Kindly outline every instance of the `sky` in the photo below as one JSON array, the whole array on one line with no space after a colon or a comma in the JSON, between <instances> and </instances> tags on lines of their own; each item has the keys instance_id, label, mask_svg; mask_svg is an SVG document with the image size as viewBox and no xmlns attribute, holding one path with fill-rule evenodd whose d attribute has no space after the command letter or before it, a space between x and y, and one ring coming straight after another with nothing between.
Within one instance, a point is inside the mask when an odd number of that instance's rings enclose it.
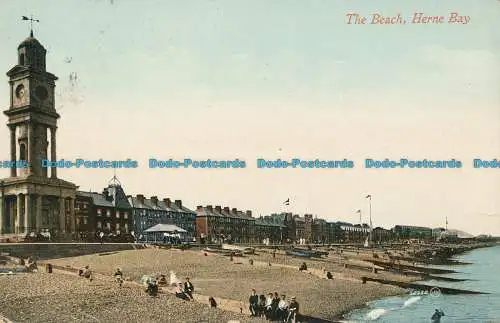
<instances>
[{"instance_id":1,"label":"sky","mask_svg":"<svg viewBox=\"0 0 500 323\"><path fill-rule=\"evenodd\" d=\"M30 25L20 17L33 15L41 21L34 25L34 35L47 49L47 70L58 76L56 106L60 114L57 144L58 159L137 159L138 169L120 169L116 173L127 194L179 199L192 210L198 205L223 205L251 211L257 216L277 212L311 213L330 221L359 222L356 210L361 209L364 223L368 222L369 206L366 194L372 194L372 224L389 228L397 224L444 227L446 216L450 227L476 234L500 234L500 169L473 169L472 159L500 159L500 0L389 1L291 0L284 5L282 1L126 0L3 0L0 4L0 68L6 72L17 63L16 46L29 35ZM471 18L468 24L347 25L346 14L354 12L369 18L376 13L387 16L400 14L409 21L418 11L430 16L448 16L452 11ZM148 169L149 157L161 159L239 159L247 162L246 169ZM462 160L462 169L364 169L364 158ZM354 169L257 169L256 159L293 159L354 160ZM112 169L59 169L58 176L78 184L81 190L102 191L114 174ZM0 127L0 158L9 159L9 135L7 127ZM5 75L0 97L6 111L10 105L8 79ZM288 207L282 204L288 197L292 201ZM10 171L0 170L5 178Z\"/></svg>"}]
</instances>

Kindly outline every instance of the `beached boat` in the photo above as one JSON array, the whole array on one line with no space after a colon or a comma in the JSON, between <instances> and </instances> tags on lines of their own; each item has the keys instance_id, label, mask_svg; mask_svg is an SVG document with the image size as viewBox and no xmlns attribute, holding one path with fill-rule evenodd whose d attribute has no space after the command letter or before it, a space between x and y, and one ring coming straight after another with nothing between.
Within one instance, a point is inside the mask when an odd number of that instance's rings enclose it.
<instances>
[{"instance_id":1,"label":"beached boat","mask_svg":"<svg viewBox=\"0 0 500 323\"><path fill-rule=\"evenodd\" d=\"M286 255L297 257L305 258L309 258L313 257L314 254L308 251L288 250L290 251L286 251Z\"/></svg>"},{"instance_id":2,"label":"beached boat","mask_svg":"<svg viewBox=\"0 0 500 323\"><path fill-rule=\"evenodd\" d=\"M212 248L208 247L203 249L205 252L216 253L224 255L229 256L232 254L234 256L241 256L244 254L240 251L234 250L230 250L218 248Z\"/></svg>"},{"instance_id":3,"label":"beached boat","mask_svg":"<svg viewBox=\"0 0 500 323\"><path fill-rule=\"evenodd\" d=\"M227 250L239 252L241 252L245 254L253 254L255 253L255 249L251 247L245 247L228 244L222 244L222 249Z\"/></svg>"},{"instance_id":4,"label":"beached boat","mask_svg":"<svg viewBox=\"0 0 500 323\"><path fill-rule=\"evenodd\" d=\"M315 257L320 258L323 256L327 256L329 253L327 251L304 249L295 247L291 249L293 250L291 251L296 252L310 255L310 257Z\"/></svg>"}]
</instances>

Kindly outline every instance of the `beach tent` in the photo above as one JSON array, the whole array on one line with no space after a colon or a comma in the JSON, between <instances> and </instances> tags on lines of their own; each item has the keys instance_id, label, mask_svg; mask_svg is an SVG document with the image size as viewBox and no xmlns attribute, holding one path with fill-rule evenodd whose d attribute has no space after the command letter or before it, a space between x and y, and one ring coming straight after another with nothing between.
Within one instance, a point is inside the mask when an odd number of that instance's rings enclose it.
<instances>
[{"instance_id":1,"label":"beach tent","mask_svg":"<svg viewBox=\"0 0 500 323\"><path fill-rule=\"evenodd\" d=\"M162 237L163 236L171 236L175 234L175 235L183 233L187 233L187 231L175 225L169 224L157 224L145 230L144 232L148 234L148 235L153 233L155 242L156 242L158 235L163 233Z\"/></svg>"}]
</instances>

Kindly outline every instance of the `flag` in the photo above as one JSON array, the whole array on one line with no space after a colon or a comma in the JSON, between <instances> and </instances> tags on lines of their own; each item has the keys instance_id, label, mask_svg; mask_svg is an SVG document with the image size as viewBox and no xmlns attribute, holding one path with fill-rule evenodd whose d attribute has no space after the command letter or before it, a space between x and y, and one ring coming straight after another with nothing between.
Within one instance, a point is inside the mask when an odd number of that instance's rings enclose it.
<instances>
[{"instance_id":1,"label":"flag","mask_svg":"<svg viewBox=\"0 0 500 323\"><path fill-rule=\"evenodd\" d=\"M364 198L371 198L371 195L368 195Z\"/></svg>"},{"instance_id":2,"label":"flag","mask_svg":"<svg viewBox=\"0 0 500 323\"><path fill-rule=\"evenodd\" d=\"M356 213L361 213L361 210L357 210Z\"/></svg>"},{"instance_id":3,"label":"flag","mask_svg":"<svg viewBox=\"0 0 500 323\"><path fill-rule=\"evenodd\" d=\"M22 16L22 20L29 20L29 18L25 16Z\"/></svg>"},{"instance_id":4,"label":"flag","mask_svg":"<svg viewBox=\"0 0 500 323\"><path fill-rule=\"evenodd\" d=\"M289 198L282 204L286 205L290 205L290 199Z\"/></svg>"}]
</instances>

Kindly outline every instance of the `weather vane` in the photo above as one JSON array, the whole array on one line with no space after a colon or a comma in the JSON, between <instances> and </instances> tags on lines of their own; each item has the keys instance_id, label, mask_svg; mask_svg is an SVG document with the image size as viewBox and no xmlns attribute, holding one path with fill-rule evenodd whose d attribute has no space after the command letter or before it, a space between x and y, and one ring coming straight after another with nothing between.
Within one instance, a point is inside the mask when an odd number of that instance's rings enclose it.
<instances>
[{"instance_id":1,"label":"weather vane","mask_svg":"<svg viewBox=\"0 0 500 323\"><path fill-rule=\"evenodd\" d=\"M32 15L31 18L29 18L26 16L22 16L22 20L25 21L30 21L30 37L33 37L33 22L41 22L37 19L34 19Z\"/></svg>"}]
</instances>

